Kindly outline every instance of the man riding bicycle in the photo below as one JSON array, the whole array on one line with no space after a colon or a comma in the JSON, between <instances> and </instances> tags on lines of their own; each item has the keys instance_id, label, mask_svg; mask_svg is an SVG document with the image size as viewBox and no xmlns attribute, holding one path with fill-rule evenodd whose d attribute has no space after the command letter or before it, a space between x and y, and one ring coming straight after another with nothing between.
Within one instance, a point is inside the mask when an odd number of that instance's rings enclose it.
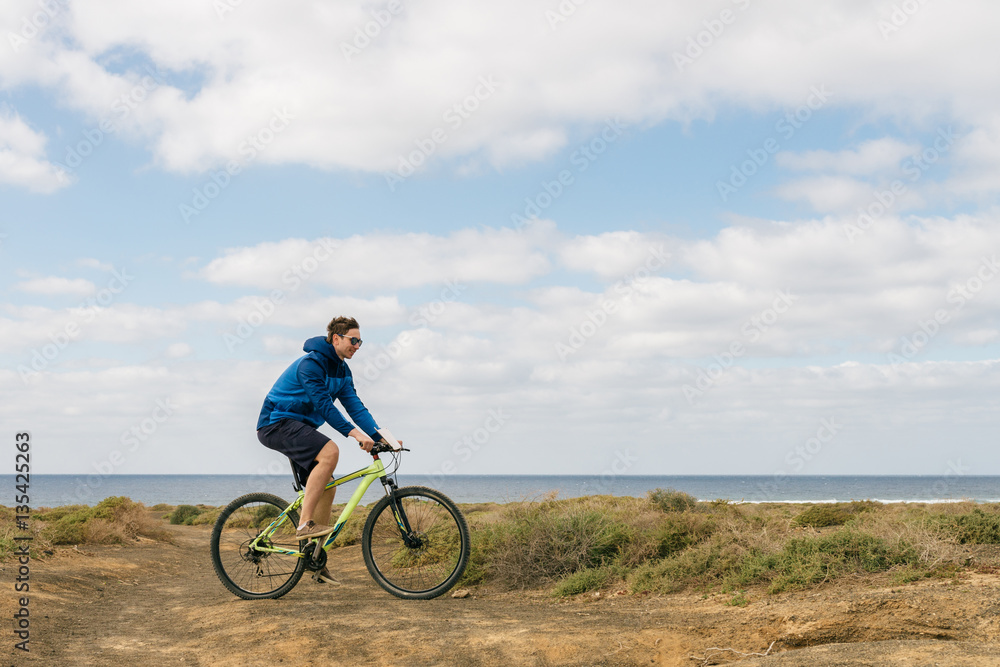
<instances>
[{"instance_id":1,"label":"man riding bicycle","mask_svg":"<svg viewBox=\"0 0 1000 667\"><path fill-rule=\"evenodd\" d=\"M306 354L291 364L281 375L266 396L257 424L257 435L260 442L267 447L285 454L292 461L298 480L305 480L305 490L296 537L302 539L322 536L331 532L334 528L329 525L335 488L326 489L339 460L339 447L316 429L326 422L342 435L356 439L367 453L381 436L377 432L378 426L356 393L351 372L346 363L361 346L359 325L355 318L336 317L327 325L327 336L310 338L303 344ZM337 398L358 427L346 420L333 403ZM319 581L336 583L325 566L319 574Z\"/></svg>"}]
</instances>

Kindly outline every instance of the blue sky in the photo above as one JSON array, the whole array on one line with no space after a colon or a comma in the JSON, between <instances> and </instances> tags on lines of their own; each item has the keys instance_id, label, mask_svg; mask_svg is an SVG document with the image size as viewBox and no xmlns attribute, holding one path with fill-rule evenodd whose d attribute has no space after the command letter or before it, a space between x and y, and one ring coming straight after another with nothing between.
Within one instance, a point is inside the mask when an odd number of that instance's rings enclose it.
<instances>
[{"instance_id":1,"label":"blue sky","mask_svg":"<svg viewBox=\"0 0 1000 667\"><path fill-rule=\"evenodd\" d=\"M877 5L825 1L794 8L774 2L584 4L557 22L558 3L513 2L483 10L441 2L263 7L185 2L89 3L15 2L0 47L0 259L3 263L1 410L9 431L32 430L40 473L166 473L283 471L283 464L255 441L253 428L262 398L279 373L335 314L356 315L366 342L352 363L360 393L379 422L413 445L411 473L601 473L628 459L628 474L944 474L1000 474L994 447L998 346L996 194L1000 183L1000 108L989 85L997 61L988 3ZM363 465L363 455L350 453L344 466Z\"/></svg>"}]
</instances>

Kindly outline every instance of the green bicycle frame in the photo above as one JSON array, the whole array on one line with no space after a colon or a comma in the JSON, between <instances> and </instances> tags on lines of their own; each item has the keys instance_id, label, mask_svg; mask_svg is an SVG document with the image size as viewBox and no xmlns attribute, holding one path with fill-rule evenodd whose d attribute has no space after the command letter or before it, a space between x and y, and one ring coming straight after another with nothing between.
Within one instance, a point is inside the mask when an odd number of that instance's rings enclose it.
<instances>
[{"instance_id":1,"label":"green bicycle frame","mask_svg":"<svg viewBox=\"0 0 1000 667\"><path fill-rule=\"evenodd\" d=\"M332 532L327 537L321 548L328 550L354 510L372 483L376 480L386 476L384 465L380 459L376 458L371 465L337 479L333 479L326 485L326 489L334 488L344 483L361 478L361 482L340 514ZM260 540L271 535L274 531L286 521L289 512L300 508L303 501L305 490L298 491L298 497L269 524L249 545L252 549L263 552L269 552L295 556L301 558L306 556L301 551L272 547L257 546ZM397 523L401 523L397 514Z\"/></svg>"}]
</instances>

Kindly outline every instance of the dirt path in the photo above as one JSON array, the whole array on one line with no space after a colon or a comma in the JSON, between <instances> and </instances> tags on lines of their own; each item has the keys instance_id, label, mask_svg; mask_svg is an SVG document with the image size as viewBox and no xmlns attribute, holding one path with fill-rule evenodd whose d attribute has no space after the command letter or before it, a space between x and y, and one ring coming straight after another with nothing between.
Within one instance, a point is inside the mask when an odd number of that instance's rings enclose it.
<instances>
[{"instance_id":1,"label":"dirt path","mask_svg":"<svg viewBox=\"0 0 1000 667\"><path fill-rule=\"evenodd\" d=\"M638 665L696 666L740 660L740 665L953 665L1000 666L1000 575L975 574L958 581L933 581L896 588L870 588L847 582L810 592L773 596L753 596L745 608L725 605L732 595L645 597L609 594L558 601L541 594L476 594L469 598L413 602L398 600L379 589L364 569L359 546L332 551L332 568L341 577L342 586L319 585L307 578L280 600L246 601L235 598L215 578L208 552L208 526L171 526L177 546L147 541L137 546L71 548L32 564L30 656L12 650L11 634L5 632L6 665L241 665L455 665L459 666ZM13 611L14 595L3 595L2 614L8 619ZM11 563L3 565L2 580L11 581Z\"/></svg>"}]
</instances>

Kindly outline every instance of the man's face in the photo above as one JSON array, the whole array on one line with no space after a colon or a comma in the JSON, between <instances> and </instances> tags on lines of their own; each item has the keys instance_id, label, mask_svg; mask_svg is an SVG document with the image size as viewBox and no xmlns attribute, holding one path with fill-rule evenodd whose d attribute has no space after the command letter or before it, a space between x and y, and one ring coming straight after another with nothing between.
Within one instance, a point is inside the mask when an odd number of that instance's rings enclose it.
<instances>
[{"instance_id":1,"label":"man's face","mask_svg":"<svg viewBox=\"0 0 1000 667\"><path fill-rule=\"evenodd\" d=\"M332 335L332 344L336 352L341 359L348 359L352 358L354 354L360 347L360 342L356 345L351 343L351 338L360 339L360 331L357 327L350 330L342 336L337 334Z\"/></svg>"}]
</instances>

